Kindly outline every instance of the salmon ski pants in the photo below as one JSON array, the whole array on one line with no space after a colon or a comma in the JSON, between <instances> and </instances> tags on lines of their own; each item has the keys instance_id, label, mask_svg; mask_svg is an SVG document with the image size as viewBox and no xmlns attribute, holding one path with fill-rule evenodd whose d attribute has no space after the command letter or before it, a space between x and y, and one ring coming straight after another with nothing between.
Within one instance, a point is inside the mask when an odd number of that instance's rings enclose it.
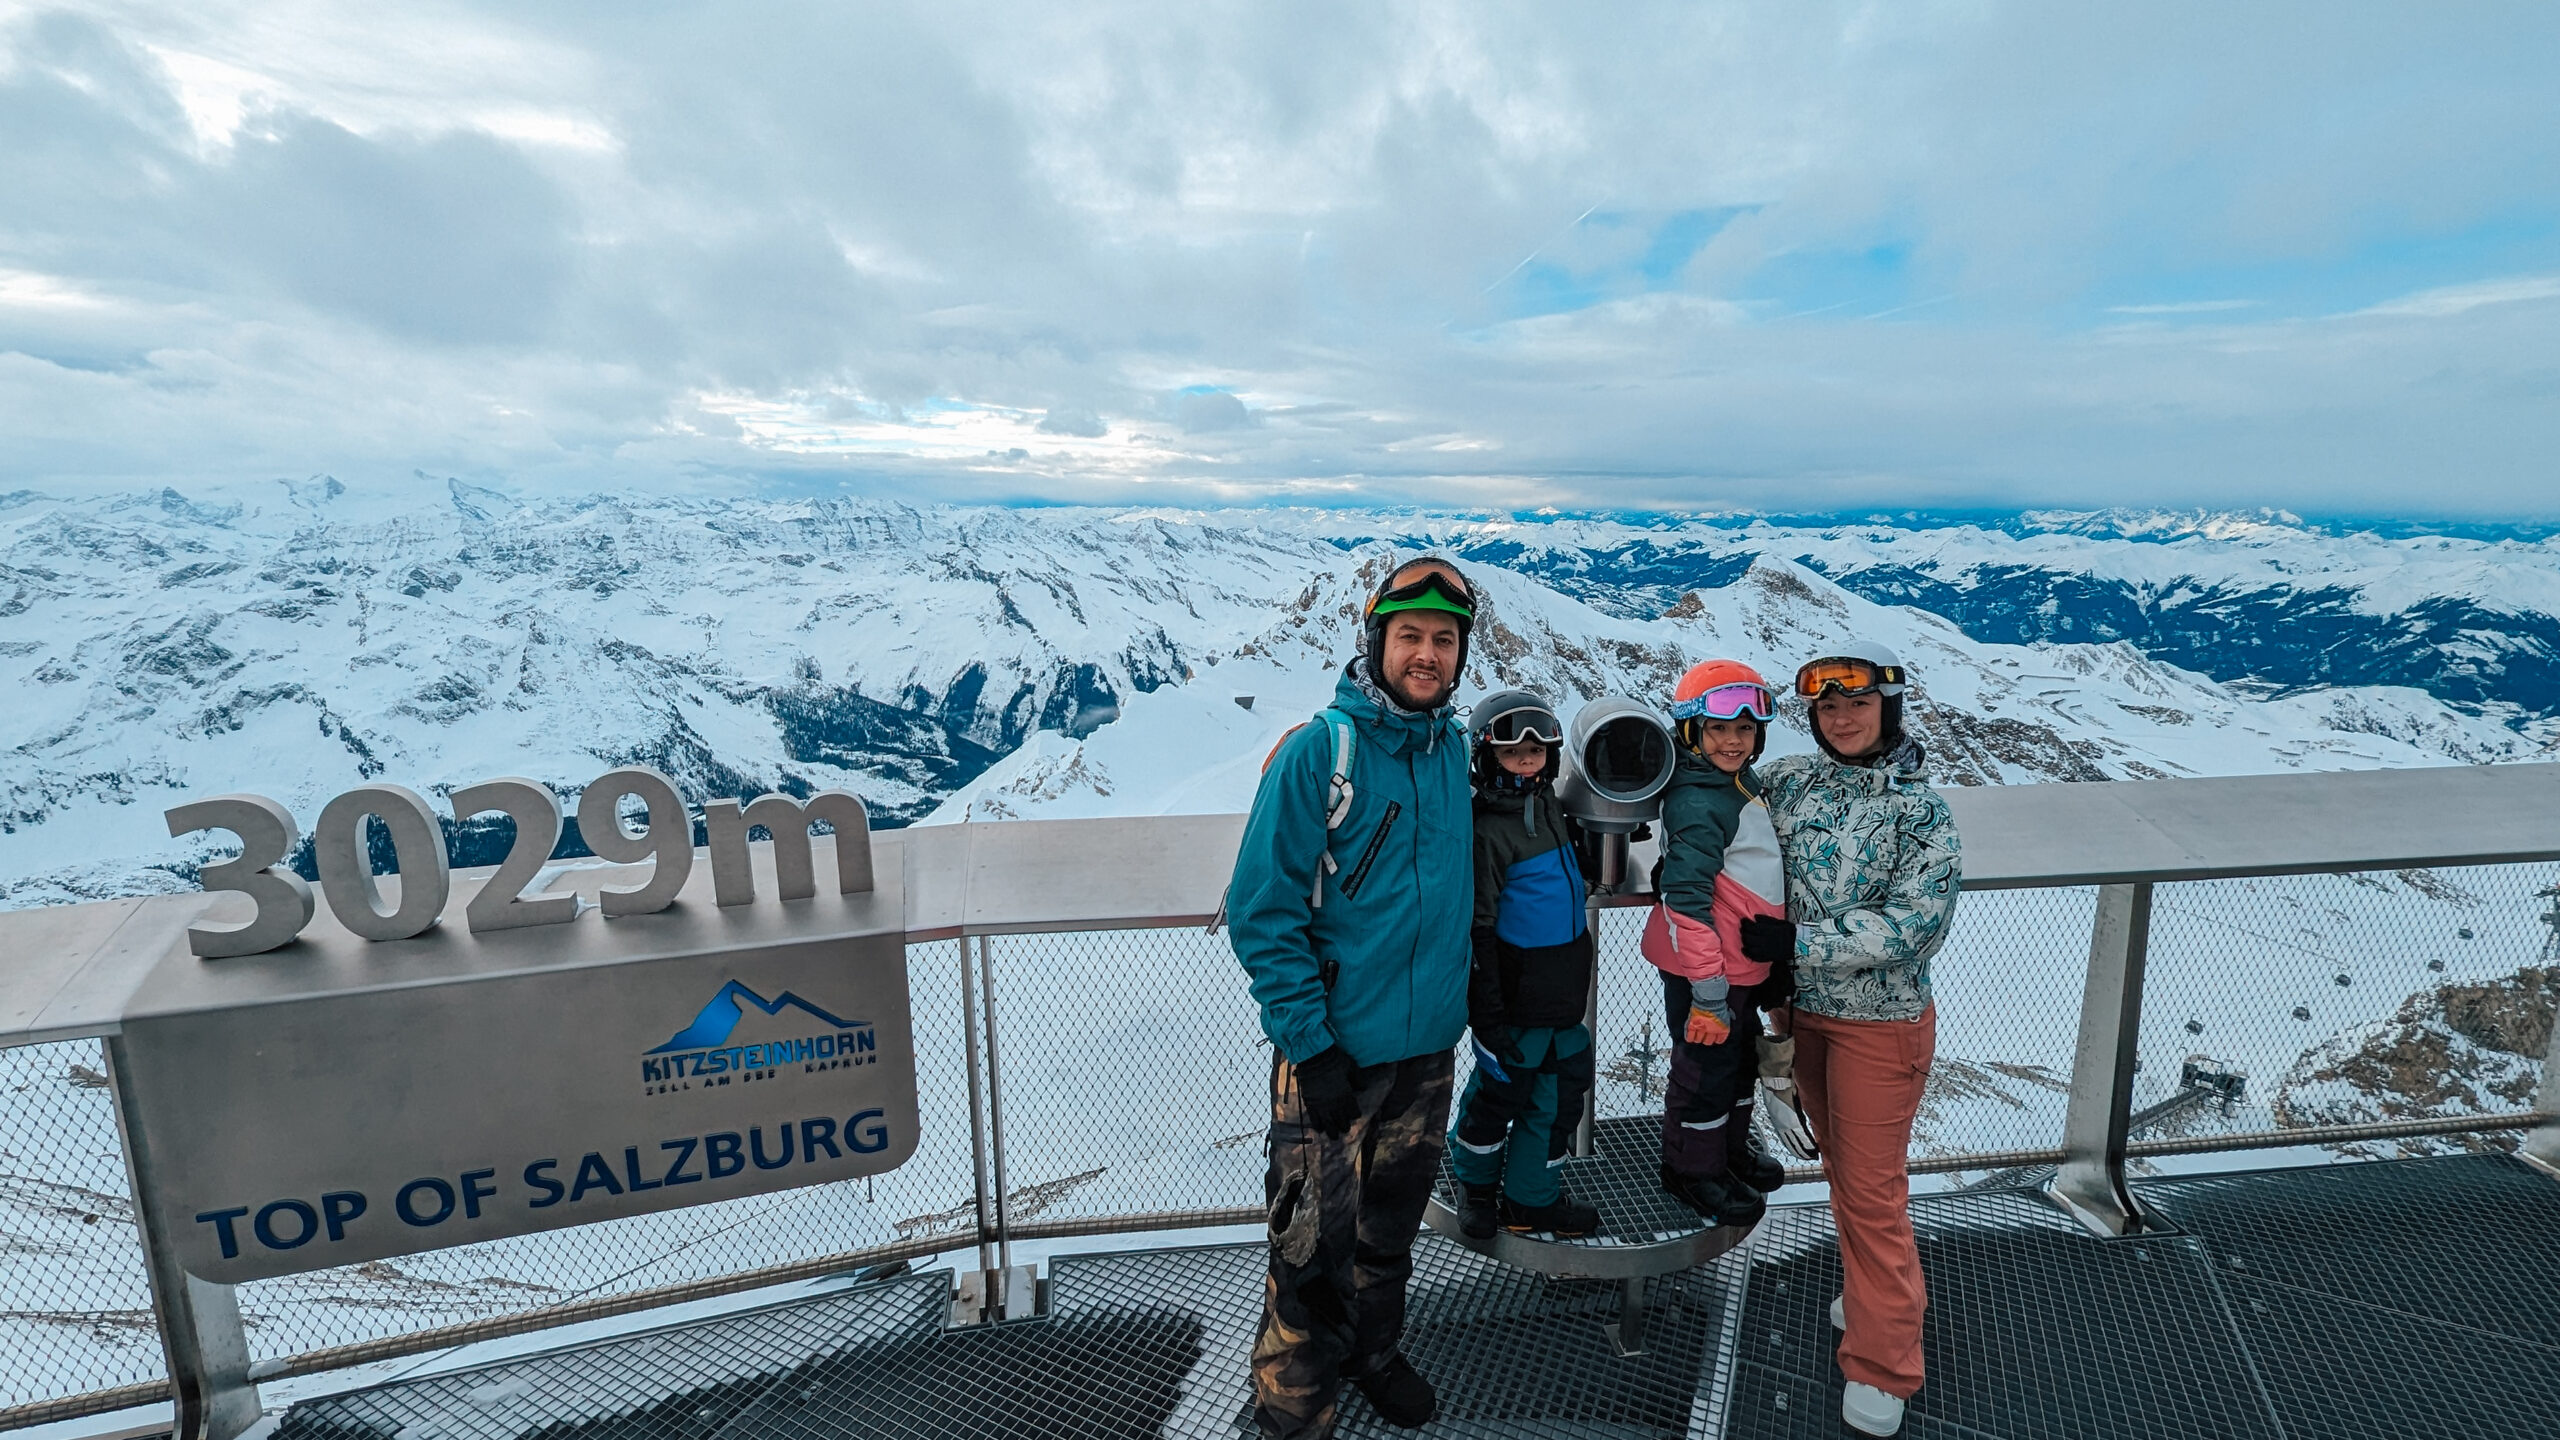
<instances>
[{"instance_id":1,"label":"salmon ski pants","mask_svg":"<svg viewBox=\"0 0 2560 1440\"><path fill-rule=\"evenodd\" d=\"M1914 1022L1862 1021L1821 1016L1799 1008L1793 1012L1796 1082L1820 1149L1843 1266L1846 1328L1836 1354L1844 1376L1907 1400L1924 1382L1921 1334L1927 1299L1908 1203L1907 1149L1936 1044L1933 1006Z\"/></svg>"},{"instance_id":2,"label":"salmon ski pants","mask_svg":"<svg viewBox=\"0 0 2560 1440\"><path fill-rule=\"evenodd\" d=\"M1265 1437L1320 1437L1330 1433L1342 1378L1366 1372L1396 1352L1402 1334L1412 1249L1441 1163L1453 1085L1454 1055L1447 1051L1359 1068L1354 1075L1360 1118L1341 1136L1322 1134L1305 1118L1292 1065L1275 1059L1266 1194L1270 1247L1264 1314L1251 1358L1257 1423Z\"/></svg>"}]
</instances>

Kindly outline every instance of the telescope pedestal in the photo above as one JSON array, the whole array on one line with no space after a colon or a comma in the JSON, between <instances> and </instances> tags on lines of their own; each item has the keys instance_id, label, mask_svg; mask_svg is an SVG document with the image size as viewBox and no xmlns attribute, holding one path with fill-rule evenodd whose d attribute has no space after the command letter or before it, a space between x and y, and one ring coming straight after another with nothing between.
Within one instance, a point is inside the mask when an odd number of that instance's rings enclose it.
<instances>
[{"instance_id":1,"label":"telescope pedestal","mask_svg":"<svg viewBox=\"0 0 2560 1440\"><path fill-rule=\"evenodd\" d=\"M1561 1168L1565 1190L1599 1210L1599 1228L1591 1238L1564 1240L1498 1231L1487 1241L1467 1238L1460 1227L1453 1178L1445 1167L1425 1212L1425 1224L1460 1245L1517 1268L1561 1279L1618 1281L1623 1286L1619 1318L1606 1327L1613 1347L1622 1356L1641 1354L1645 1329L1645 1279L1703 1264L1728 1252L1747 1239L1750 1227L1709 1225L1658 1187L1660 1118L1656 1116L1601 1120L1595 1127L1597 1154L1568 1159Z\"/></svg>"}]
</instances>

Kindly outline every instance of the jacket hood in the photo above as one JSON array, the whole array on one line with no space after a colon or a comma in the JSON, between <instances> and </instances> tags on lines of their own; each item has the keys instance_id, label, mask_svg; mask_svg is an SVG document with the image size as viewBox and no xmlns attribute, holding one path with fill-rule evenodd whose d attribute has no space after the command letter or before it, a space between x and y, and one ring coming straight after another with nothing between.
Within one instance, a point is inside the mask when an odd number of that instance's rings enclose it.
<instances>
[{"instance_id":1,"label":"jacket hood","mask_svg":"<svg viewBox=\"0 0 2560 1440\"><path fill-rule=\"evenodd\" d=\"M1480 818L1488 816L1508 822L1509 817L1519 816L1522 829L1533 834L1539 829L1538 814L1541 809L1557 819L1552 823L1561 824L1562 813L1551 782L1542 779L1530 786L1520 787L1498 786L1480 783L1472 790L1472 803Z\"/></svg>"},{"instance_id":2,"label":"jacket hood","mask_svg":"<svg viewBox=\"0 0 2560 1440\"><path fill-rule=\"evenodd\" d=\"M1878 772L1891 782L1925 782L1926 764L1924 747L1915 739L1905 734L1897 734L1881 754L1857 761L1843 760L1826 752L1822 757L1829 763L1844 770Z\"/></svg>"}]
</instances>

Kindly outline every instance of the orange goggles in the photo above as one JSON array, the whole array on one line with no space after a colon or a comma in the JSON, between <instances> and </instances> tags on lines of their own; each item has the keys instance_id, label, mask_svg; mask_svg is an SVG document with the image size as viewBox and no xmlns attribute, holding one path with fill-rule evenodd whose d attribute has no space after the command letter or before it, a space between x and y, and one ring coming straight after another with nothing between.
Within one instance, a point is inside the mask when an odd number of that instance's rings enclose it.
<instances>
[{"instance_id":1,"label":"orange goggles","mask_svg":"<svg viewBox=\"0 0 2560 1440\"><path fill-rule=\"evenodd\" d=\"M1814 698L1835 687L1848 696L1875 692L1883 686L1904 684L1902 667L1879 665L1856 658L1826 658L1807 663L1797 671L1795 690L1801 697Z\"/></svg>"}]
</instances>

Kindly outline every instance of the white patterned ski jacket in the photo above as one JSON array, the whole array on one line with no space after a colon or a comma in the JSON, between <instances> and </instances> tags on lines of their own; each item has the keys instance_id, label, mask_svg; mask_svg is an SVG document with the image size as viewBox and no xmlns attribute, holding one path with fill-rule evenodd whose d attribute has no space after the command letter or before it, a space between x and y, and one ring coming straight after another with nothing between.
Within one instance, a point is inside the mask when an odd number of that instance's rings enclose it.
<instances>
[{"instance_id":1,"label":"white patterned ski jacket","mask_svg":"<svg viewBox=\"0 0 2560 1440\"><path fill-rule=\"evenodd\" d=\"M1913 1021L1931 1004L1929 961L1945 939L1961 886L1961 846L1949 809L1923 777L1923 752L1907 738L1874 768L1845 765L1822 754L1779 757L1757 767L1784 853L1788 918L1797 922L1797 1005L1820 1015L1855 1020Z\"/></svg>"}]
</instances>

